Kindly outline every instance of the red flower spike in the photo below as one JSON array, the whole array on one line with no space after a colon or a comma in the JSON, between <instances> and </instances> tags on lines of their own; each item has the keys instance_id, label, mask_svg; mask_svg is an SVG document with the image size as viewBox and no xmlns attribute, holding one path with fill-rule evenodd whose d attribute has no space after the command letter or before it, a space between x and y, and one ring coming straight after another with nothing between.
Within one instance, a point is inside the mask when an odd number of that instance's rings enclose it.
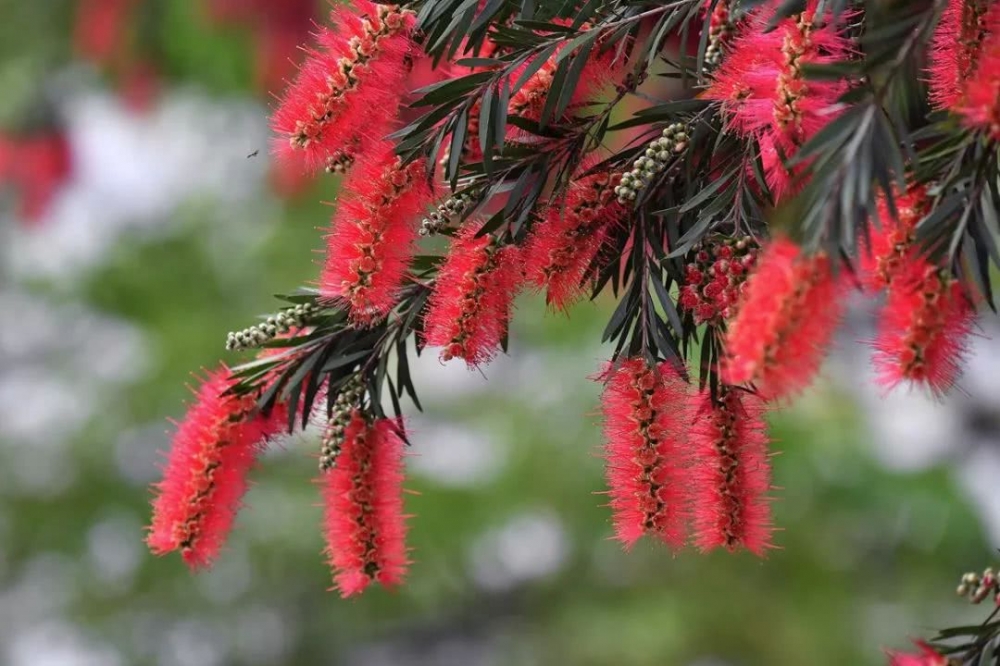
<instances>
[{"instance_id":1,"label":"red flower spike","mask_svg":"<svg viewBox=\"0 0 1000 666\"><path fill-rule=\"evenodd\" d=\"M360 593L373 582L389 587L401 584L409 563L405 543L406 528L402 494L403 470L402 460L404 445L399 433L402 426L397 420L381 419L369 424L356 410L346 429L342 447L334 468L325 473L321 481L325 518L325 537L330 564L333 568L335 585L344 598Z\"/></svg>"},{"instance_id":2,"label":"red flower spike","mask_svg":"<svg viewBox=\"0 0 1000 666\"><path fill-rule=\"evenodd\" d=\"M893 197L899 219L894 219L884 197L879 198L877 209L878 223L869 226L870 246L867 252L861 252L861 270L864 287L873 291L889 286L896 275L902 270L907 259L911 257L914 251L914 237L916 225L928 211L930 203L924 186L911 186L905 194Z\"/></svg>"},{"instance_id":3,"label":"red flower spike","mask_svg":"<svg viewBox=\"0 0 1000 666\"><path fill-rule=\"evenodd\" d=\"M272 127L279 136L274 146L279 157L301 161L313 169L323 166L327 158L338 149L343 150L358 139L363 143L381 140L396 116L406 74L406 60L412 48L410 36L415 22L412 14L390 5L377 5L367 0L353 0L354 12L340 6L331 12L331 24L337 27L338 33L324 28L318 35L318 49L309 52L295 80L286 91L272 117Z\"/></svg>"},{"instance_id":4,"label":"red flower spike","mask_svg":"<svg viewBox=\"0 0 1000 666\"><path fill-rule=\"evenodd\" d=\"M434 196L423 176L421 165L416 162L403 166L389 142L382 142L355 165L346 181L327 241L326 257L320 280L320 294L323 298L345 304L349 309L352 320L364 326L384 318L396 303L412 255L413 243L418 237L418 217Z\"/></svg>"},{"instance_id":5,"label":"red flower spike","mask_svg":"<svg viewBox=\"0 0 1000 666\"><path fill-rule=\"evenodd\" d=\"M448 255L439 272L424 320L424 336L427 345L443 347L441 358L445 361L461 357L471 366L477 366L490 360L500 348L508 326L512 302L517 290L520 270L519 249L511 245L501 246L489 234L476 238L480 224L466 224L453 242Z\"/></svg>"},{"instance_id":6,"label":"red flower spike","mask_svg":"<svg viewBox=\"0 0 1000 666\"><path fill-rule=\"evenodd\" d=\"M891 285L887 302L881 314L875 346L874 362L880 383L891 389L905 380L926 385L938 396L946 392L957 378L966 348L966 340L971 331L975 312L959 282L921 257L911 256Z\"/></svg>"},{"instance_id":7,"label":"red flower spike","mask_svg":"<svg viewBox=\"0 0 1000 666\"><path fill-rule=\"evenodd\" d=\"M584 278L591 264L598 255L611 229L622 220L626 210L617 200L614 193L617 178L605 173L600 173L571 182L563 199L553 203L545 210L544 217L534 225L524 252L526 280L533 286L547 289L547 302L558 309L565 309L582 295Z\"/></svg>"},{"instance_id":8,"label":"red flower spike","mask_svg":"<svg viewBox=\"0 0 1000 666\"><path fill-rule=\"evenodd\" d=\"M743 299L736 316L730 323L722 378L729 384L755 383L759 391L769 399L780 398L805 388L818 370L842 311L841 294L846 283L841 276L833 276L829 259L824 255L803 256L798 246L785 238L772 241L760 258L758 267L745 285Z\"/></svg>"},{"instance_id":9,"label":"red flower spike","mask_svg":"<svg viewBox=\"0 0 1000 666\"><path fill-rule=\"evenodd\" d=\"M223 395L234 383L225 366L207 376L198 391L196 400L178 426L161 482L154 485L153 516L146 541L153 553L160 555L179 550L184 560L192 569L208 566L217 556L229 532L247 486L247 475L266 440L281 431L287 419L287 413L279 405L266 417L253 414L254 398Z\"/></svg>"},{"instance_id":10,"label":"red flower spike","mask_svg":"<svg viewBox=\"0 0 1000 666\"><path fill-rule=\"evenodd\" d=\"M981 91L989 86L981 80L994 77L996 63L983 63L984 46L995 39L1000 30L1000 6L988 0L949 0L935 31L930 49L927 79L931 104L938 109L956 109L966 103L968 93L974 90ZM995 106L995 96L990 103ZM978 72L984 73L985 77L980 77Z\"/></svg>"},{"instance_id":11,"label":"red flower spike","mask_svg":"<svg viewBox=\"0 0 1000 666\"><path fill-rule=\"evenodd\" d=\"M974 77L966 81L964 100L954 109L961 115L964 124L974 130L984 130L994 140L1000 140L1000 27L989 36L983 48L979 69ZM1000 15L1000 5L995 5L989 13ZM999 18L993 22L1000 22Z\"/></svg>"},{"instance_id":12,"label":"red flower spike","mask_svg":"<svg viewBox=\"0 0 1000 666\"><path fill-rule=\"evenodd\" d=\"M846 87L845 82L807 80L803 73L803 65L825 64L849 58L851 51L850 42L841 29L843 22L826 21L819 28L814 24L815 0L811 0L802 14L782 20L773 31L766 29L770 12L758 12L749 18L745 33L733 42L730 54L715 73L712 84L702 96L722 103L730 126L738 132L759 139L768 183L777 199L792 193L790 187L794 174L788 172L781 157L789 158L811 137L837 115L831 111Z\"/></svg>"},{"instance_id":13,"label":"red flower spike","mask_svg":"<svg viewBox=\"0 0 1000 666\"><path fill-rule=\"evenodd\" d=\"M909 654L892 651L886 651L889 658L889 666L948 666L949 662L947 658L940 654L926 643L922 641L914 641L914 643L920 650L920 654Z\"/></svg>"},{"instance_id":14,"label":"red flower spike","mask_svg":"<svg viewBox=\"0 0 1000 666\"><path fill-rule=\"evenodd\" d=\"M767 494L770 488L770 466L768 460L766 426L762 417L765 407L760 397L725 385L719 387L718 401L714 400L707 390L692 399L693 424L689 431L690 465L685 484L688 489L694 544L704 552L723 547L731 552L743 548L761 557L772 545L770 539L773 530Z\"/></svg>"},{"instance_id":15,"label":"red flower spike","mask_svg":"<svg viewBox=\"0 0 1000 666\"><path fill-rule=\"evenodd\" d=\"M602 398L604 421L606 472L616 537L628 549L645 534L655 535L673 549L680 549L686 540L684 502L686 478L681 452L683 435L688 424L684 416L686 385L671 365L666 362L652 368L641 357L625 360L618 368L607 368L601 377L606 383Z\"/></svg>"}]
</instances>

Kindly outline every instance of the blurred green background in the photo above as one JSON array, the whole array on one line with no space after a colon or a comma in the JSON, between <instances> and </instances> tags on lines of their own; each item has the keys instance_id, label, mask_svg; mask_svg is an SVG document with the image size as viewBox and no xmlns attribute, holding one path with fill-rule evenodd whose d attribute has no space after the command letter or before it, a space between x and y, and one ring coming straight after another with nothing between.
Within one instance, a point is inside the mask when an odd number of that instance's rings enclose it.
<instances>
[{"instance_id":1,"label":"blurred green background","mask_svg":"<svg viewBox=\"0 0 1000 666\"><path fill-rule=\"evenodd\" d=\"M609 352L597 344L612 303L581 304L569 317L547 314L537 297L519 300L510 353L480 374L425 356L413 369L427 413L413 416L408 505L414 561L406 587L345 602L328 590L331 577L321 555L313 434L297 435L274 449L261 465L229 546L213 571L192 576L177 558L154 558L143 547L149 492L170 428L164 418L182 415L191 373L225 358L224 335L276 306L271 295L311 281L337 178L301 183L268 165L266 81L295 51L270 55L278 2L0 0L0 134L9 146L38 135L62 135L73 158L41 213L28 220L19 211L27 174L0 183L0 588L0 665L230 664L695 666L880 664L882 647L903 647L909 636L983 617L951 594L960 572L990 564L997 502L989 493L998 466L996 410L974 382L966 396L937 407L919 398L884 403L865 388L867 361L841 352L818 387L772 418L778 549L763 561L747 555L671 553L648 542L626 554L613 541L603 497L596 385L587 378ZM86 51L79 35L113 5L127 8L109 56ZM286 31L309 31L299 15ZM853 323L866 326L863 306Z\"/></svg>"}]
</instances>

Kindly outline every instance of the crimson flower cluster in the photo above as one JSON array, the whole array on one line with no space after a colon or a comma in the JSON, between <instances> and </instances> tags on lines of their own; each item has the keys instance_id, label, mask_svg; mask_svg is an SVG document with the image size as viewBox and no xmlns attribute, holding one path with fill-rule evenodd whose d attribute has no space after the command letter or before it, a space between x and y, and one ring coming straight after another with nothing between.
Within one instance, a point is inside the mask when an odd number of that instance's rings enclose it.
<instances>
[{"instance_id":1,"label":"crimson flower cluster","mask_svg":"<svg viewBox=\"0 0 1000 666\"><path fill-rule=\"evenodd\" d=\"M527 16L511 4L423 0L400 7L357 0L334 9L272 113L275 153L287 167L341 175L341 194L326 233L323 264L314 287L286 297L292 306L229 338L232 349L262 346L260 359L209 377L180 427L154 506L149 543L156 553L178 550L191 565L205 565L219 553L255 454L278 430L312 424L321 429L320 480L328 558L341 594L400 583L409 565L402 487L406 432L400 400L417 400L407 354L435 347L441 360L480 368L506 348L516 295L543 292L550 310L567 313L581 299L610 293L618 300L603 337L615 348L600 372L607 492L615 536L627 548L647 535L673 549L746 551L761 557L773 547L772 470L765 416L809 387L819 371L851 292L862 290L883 298L872 352L879 379L889 389L905 382L941 395L957 380L979 299L988 296L989 225L994 219L998 108L996 4L949 0L941 18L933 7L910 8L911 35L883 28L892 53L875 57L863 6L836 13L829 3L756 2L750 11L724 0L683 0L673 3L558 3ZM918 68L929 82L928 101L940 111L922 126L918 153L909 157L895 137L910 128L896 126L897 79ZM644 86L657 59L678 63L688 98L651 105L612 125L619 103L631 98L647 103L663 90ZM703 30L696 57L687 58L686 34ZM773 214L785 222L780 232L766 226Z\"/></svg>"}]
</instances>

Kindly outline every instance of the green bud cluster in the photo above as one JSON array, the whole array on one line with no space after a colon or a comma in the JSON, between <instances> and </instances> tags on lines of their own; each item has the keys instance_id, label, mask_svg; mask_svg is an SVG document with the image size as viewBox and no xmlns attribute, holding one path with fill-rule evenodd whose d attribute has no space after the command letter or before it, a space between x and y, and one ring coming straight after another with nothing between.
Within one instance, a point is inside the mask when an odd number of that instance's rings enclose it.
<instances>
[{"instance_id":1,"label":"green bud cluster","mask_svg":"<svg viewBox=\"0 0 1000 666\"><path fill-rule=\"evenodd\" d=\"M360 375L356 375L345 383L335 398L331 417L322 436L320 449L319 468L321 472L326 472L333 468L339 455L345 439L346 429L350 422L353 411L360 403L365 391L364 383Z\"/></svg>"},{"instance_id":2,"label":"green bud cluster","mask_svg":"<svg viewBox=\"0 0 1000 666\"><path fill-rule=\"evenodd\" d=\"M438 233L446 227L451 219L465 213L473 203L472 195L465 193L459 193L447 199L425 218L422 221L419 233L422 237Z\"/></svg>"},{"instance_id":3,"label":"green bud cluster","mask_svg":"<svg viewBox=\"0 0 1000 666\"><path fill-rule=\"evenodd\" d=\"M641 190L645 189L656 176L663 171L676 155L683 153L687 149L689 138L685 126L681 123L673 123L662 131L661 136L648 144L644 154L634 161L632 170L622 174L620 184L614 189L620 203L626 203L635 200Z\"/></svg>"},{"instance_id":4,"label":"green bud cluster","mask_svg":"<svg viewBox=\"0 0 1000 666\"><path fill-rule=\"evenodd\" d=\"M310 302L284 309L275 314L270 316L262 323L234 332L227 333L226 350L237 351L259 347L278 336L291 330L303 327L308 321L320 308Z\"/></svg>"}]
</instances>

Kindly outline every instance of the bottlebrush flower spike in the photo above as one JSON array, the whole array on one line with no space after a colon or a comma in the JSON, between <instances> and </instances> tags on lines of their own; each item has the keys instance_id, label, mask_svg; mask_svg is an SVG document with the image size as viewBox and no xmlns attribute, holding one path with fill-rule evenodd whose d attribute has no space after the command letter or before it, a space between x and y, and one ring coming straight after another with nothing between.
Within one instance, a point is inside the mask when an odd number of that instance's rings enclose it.
<instances>
[{"instance_id":1,"label":"bottlebrush flower spike","mask_svg":"<svg viewBox=\"0 0 1000 666\"><path fill-rule=\"evenodd\" d=\"M708 390L701 391L693 400L693 421L689 432L690 466L685 484L688 489L694 544L704 552L723 547L731 552L743 548L761 557L771 546L772 526L769 507L770 467L768 458L766 428L762 418L765 407L759 397L736 388L720 385L716 401Z\"/></svg>"},{"instance_id":2,"label":"bottlebrush flower spike","mask_svg":"<svg viewBox=\"0 0 1000 666\"><path fill-rule=\"evenodd\" d=\"M884 197L879 199L877 208L878 224L869 226L870 248L861 251L861 267L864 285L871 290L877 290L890 285L892 281L905 267L906 262L914 253L915 228L918 223L930 209L930 202L927 197L926 186L914 185L903 195L893 197L899 219L894 219Z\"/></svg>"},{"instance_id":3,"label":"bottlebrush flower spike","mask_svg":"<svg viewBox=\"0 0 1000 666\"><path fill-rule=\"evenodd\" d=\"M412 254L412 245L419 235L419 216L433 197L430 187L424 179L421 163L414 162L404 166L389 142L380 142L357 163L346 180L327 240L326 257L320 279L320 295L325 299L343 303L349 308L351 319L360 324L371 324L383 318L396 303Z\"/></svg>"},{"instance_id":4,"label":"bottlebrush flower spike","mask_svg":"<svg viewBox=\"0 0 1000 666\"><path fill-rule=\"evenodd\" d=\"M618 368L608 367L600 376L606 383L602 398L604 421L606 476L617 539L629 548L645 534L655 535L672 548L680 549L686 540L684 506L686 474L683 468L682 441L688 423L684 419L686 385L671 365L665 362L651 368L641 357L625 360Z\"/></svg>"},{"instance_id":5,"label":"bottlebrush flower spike","mask_svg":"<svg viewBox=\"0 0 1000 666\"><path fill-rule=\"evenodd\" d=\"M179 550L185 562L193 569L210 565L218 554L229 532L247 486L247 475L266 440L281 431L288 415L278 406L266 417L253 413L254 399L250 396L223 395L234 383L225 366L207 376L198 391L196 400L178 426L161 482L154 485L153 515L147 542L153 553L160 555Z\"/></svg>"},{"instance_id":6,"label":"bottlebrush flower spike","mask_svg":"<svg viewBox=\"0 0 1000 666\"><path fill-rule=\"evenodd\" d=\"M520 266L518 249L510 244L501 246L491 234L476 238L481 223L467 224L459 231L439 272L424 320L424 336L427 345L443 347L441 358L446 361L461 357L472 367L490 361L500 347L507 330L512 302L518 288Z\"/></svg>"},{"instance_id":7,"label":"bottlebrush flower spike","mask_svg":"<svg viewBox=\"0 0 1000 666\"><path fill-rule=\"evenodd\" d=\"M927 74L930 101L936 109L955 109L965 103L968 89L985 87L978 84L980 71L990 79L992 72L986 63L981 62L985 43L993 41L1000 31L1000 6L989 0L948 0L947 5L935 30L931 44Z\"/></svg>"},{"instance_id":8,"label":"bottlebrush flower spike","mask_svg":"<svg viewBox=\"0 0 1000 666\"><path fill-rule=\"evenodd\" d=\"M881 383L891 389L905 380L927 385L935 394L943 394L954 382L960 370L967 338L973 325L974 311L959 282L921 257L911 255L890 286L888 300L881 314L875 346L874 363Z\"/></svg>"},{"instance_id":9,"label":"bottlebrush flower spike","mask_svg":"<svg viewBox=\"0 0 1000 666\"><path fill-rule=\"evenodd\" d=\"M616 201L615 188L619 177L606 173L599 173L570 182L564 198L551 204L545 209L543 218L535 224L524 251L526 279L534 287L547 289L547 303L559 309L565 309L582 293L585 274L600 251L609 232L625 215L626 209Z\"/></svg>"},{"instance_id":10,"label":"bottlebrush flower spike","mask_svg":"<svg viewBox=\"0 0 1000 666\"><path fill-rule=\"evenodd\" d=\"M730 322L722 377L727 384L755 383L762 394L770 400L786 396L807 386L818 370L842 311L841 294L844 283L842 276L833 276L829 258L822 254L804 256L799 247L787 239L780 238L772 241L758 261L758 266L747 282L742 302L735 318Z\"/></svg>"},{"instance_id":11,"label":"bottlebrush flower spike","mask_svg":"<svg viewBox=\"0 0 1000 666\"><path fill-rule=\"evenodd\" d=\"M359 140L363 143L382 139L397 114L406 74L406 60L412 48L410 36L415 21L412 14L395 6L375 4L366 0L352 0L354 12L341 6L331 12L331 24L337 27L338 33L323 28L318 35L318 49L309 52L295 80L286 91L272 117L272 127L279 136L274 147L280 157L304 161L311 169L323 166L329 156Z\"/></svg>"},{"instance_id":12,"label":"bottlebrush flower spike","mask_svg":"<svg viewBox=\"0 0 1000 666\"><path fill-rule=\"evenodd\" d=\"M386 586L395 586L402 581L409 563L405 543L406 528L402 495L403 468L402 464L403 442L398 433L401 424L396 420L380 419L370 424L359 412L355 411L345 431L340 451L333 468L321 476L322 492L325 511L325 537L330 564L335 569L334 583L344 598L360 593L373 582Z\"/></svg>"},{"instance_id":13,"label":"bottlebrush flower spike","mask_svg":"<svg viewBox=\"0 0 1000 666\"><path fill-rule=\"evenodd\" d=\"M780 157L789 157L837 114L830 112L847 85L843 81L807 80L803 72L803 65L825 64L850 58L850 42L837 22L829 21L817 27L815 20L816 0L809 0L806 11L781 21L774 30L766 30L770 12L759 12L750 18L745 33L734 41L729 55L715 73L711 84L702 96L722 103L731 127L744 135L757 137L760 142L767 181L777 199L788 193L792 177Z\"/></svg>"},{"instance_id":14,"label":"bottlebrush flower spike","mask_svg":"<svg viewBox=\"0 0 1000 666\"><path fill-rule=\"evenodd\" d=\"M948 666L949 662L947 658L940 654L926 643L922 641L914 641L914 644L920 649L920 654L910 654L893 651L886 651L889 658L889 666Z\"/></svg>"},{"instance_id":15,"label":"bottlebrush flower spike","mask_svg":"<svg viewBox=\"0 0 1000 666\"><path fill-rule=\"evenodd\" d=\"M975 75L966 82L965 95L961 103L957 105L956 110L962 117L963 123L968 127L975 130L983 130L994 140L1000 140L1000 26L986 38L981 59L980 66ZM994 5L990 12L994 16L993 23L1000 23L1000 5Z\"/></svg>"}]
</instances>

